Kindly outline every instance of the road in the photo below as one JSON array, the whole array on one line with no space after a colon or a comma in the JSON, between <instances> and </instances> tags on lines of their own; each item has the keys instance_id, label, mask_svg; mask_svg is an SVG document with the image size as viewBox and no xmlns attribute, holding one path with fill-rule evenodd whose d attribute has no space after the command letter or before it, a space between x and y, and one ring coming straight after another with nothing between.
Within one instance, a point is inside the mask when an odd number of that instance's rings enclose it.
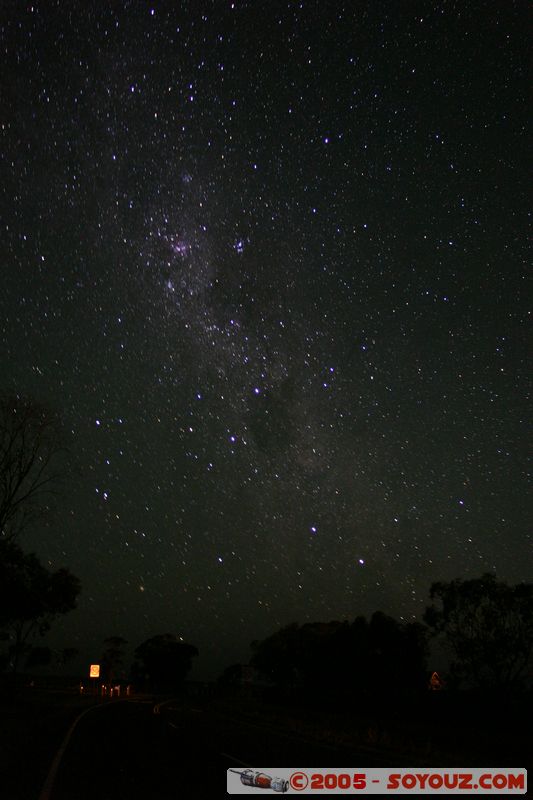
<instances>
[{"instance_id":1,"label":"road","mask_svg":"<svg viewBox=\"0 0 533 800\"><path fill-rule=\"evenodd\" d=\"M66 748L48 795L40 800L161 800L204 796L215 798L226 796L226 771L228 767L251 766L257 768L287 766L379 766L385 763L369 756L346 749L336 749L307 741L268 726L250 722L186 702L176 702L161 706L160 713L155 713L151 702L119 701L96 708L83 716L77 725Z\"/></svg>"}]
</instances>

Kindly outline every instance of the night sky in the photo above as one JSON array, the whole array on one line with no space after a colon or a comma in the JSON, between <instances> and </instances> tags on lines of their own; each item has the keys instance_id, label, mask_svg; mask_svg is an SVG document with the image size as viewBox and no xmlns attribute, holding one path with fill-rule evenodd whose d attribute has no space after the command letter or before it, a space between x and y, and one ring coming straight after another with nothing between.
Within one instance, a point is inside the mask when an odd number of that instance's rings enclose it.
<instances>
[{"instance_id":1,"label":"night sky","mask_svg":"<svg viewBox=\"0 0 533 800\"><path fill-rule=\"evenodd\" d=\"M292 621L348 619L380 609L404 620L421 619L431 582L492 572L511 583L532 578L532 539L527 527L526 431L528 383L526 352L527 101L527 3L307 1L25 2L1 3L1 207L0 389L30 395L60 412L72 461L52 518L21 540L52 568L67 565L84 584L77 610L57 623L50 640L82 650L82 664L100 654L103 637L122 634L134 647L151 635L171 631L199 646L198 675L249 657L249 643Z\"/></svg>"}]
</instances>

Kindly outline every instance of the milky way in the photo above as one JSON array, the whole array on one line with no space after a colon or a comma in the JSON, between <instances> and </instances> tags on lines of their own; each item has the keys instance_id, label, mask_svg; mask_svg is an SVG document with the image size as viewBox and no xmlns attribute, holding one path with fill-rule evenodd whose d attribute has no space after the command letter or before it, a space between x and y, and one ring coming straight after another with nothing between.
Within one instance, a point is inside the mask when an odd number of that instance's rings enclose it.
<instances>
[{"instance_id":1,"label":"milky way","mask_svg":"<svg viewBox=\"0 0 533 800\"><path fill-rule=\"evenodd\" d=\"M379 608L404 619L420 618L431 582L495 571L506 581L530 579L531 539L527 530L525 428L528 382L526 366L526 3L508 2L487 10L444 1L415 4L222 2L134 4L6 3L2 12L2 316L1 389L32 395L60 412L72 457L69 479L45 528L30 532L25 543L53 566L67 564L83 581L79 609L59 624L53 635L92 658L106 635L124 635L133 645L157 632L176 631L200 647L205 671L248 656L247 643L291 621L350 619Z\"/></svg>"}]
</instances>

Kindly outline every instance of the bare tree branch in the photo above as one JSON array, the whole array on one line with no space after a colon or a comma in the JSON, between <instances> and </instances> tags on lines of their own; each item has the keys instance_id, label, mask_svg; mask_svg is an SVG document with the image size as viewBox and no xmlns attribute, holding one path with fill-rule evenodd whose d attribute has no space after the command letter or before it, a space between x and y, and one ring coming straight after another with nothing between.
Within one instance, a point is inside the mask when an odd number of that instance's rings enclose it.
<instances>
[{"instance_id":1,"label":"bare tree branch","mask_svg":"<svg viewBox=\"0 0 533 800\"><path fill-rule=\"evenodd\" d=\"M23 397L0 397L0 540L8 541L16 539L30 523L43 514L48 505L48 498L54 493L53 488L62 476L61 457L65 450L61 444L58 418L47 408Z\"/></svg>"}]
</instances>

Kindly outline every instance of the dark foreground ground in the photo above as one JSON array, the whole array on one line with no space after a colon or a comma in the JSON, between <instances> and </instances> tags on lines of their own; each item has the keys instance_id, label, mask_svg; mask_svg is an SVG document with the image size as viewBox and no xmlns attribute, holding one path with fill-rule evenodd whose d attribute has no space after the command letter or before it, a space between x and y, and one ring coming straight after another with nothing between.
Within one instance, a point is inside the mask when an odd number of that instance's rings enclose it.
<instances>
[{"instance_id":1,"label":"dark foreground ground","mask_svg":"<svg viewBox=\"0 0 533 800\"><path fill-rule=\"evenodd\" d=\"M2 733L0 741L1 800L157 800L169 798L222 797L226 795L226 768L278 766L302 767L447 766L528 766L533 751L532 742L516 730L493 731L487 739L488 725L458 725L453 737L453 714L442 724L434 726L431 737L407 719L384 722L372 718L284 706L239 694L221 696L195 691L174 699L138 695L126 700L97 700L67 692L48 692L26 689L19 694L16 703L2 702ZM83 710L87 710L76 727L47 794L43 792L50 766L70 724Z\"/></svg>"}]
</instances>

